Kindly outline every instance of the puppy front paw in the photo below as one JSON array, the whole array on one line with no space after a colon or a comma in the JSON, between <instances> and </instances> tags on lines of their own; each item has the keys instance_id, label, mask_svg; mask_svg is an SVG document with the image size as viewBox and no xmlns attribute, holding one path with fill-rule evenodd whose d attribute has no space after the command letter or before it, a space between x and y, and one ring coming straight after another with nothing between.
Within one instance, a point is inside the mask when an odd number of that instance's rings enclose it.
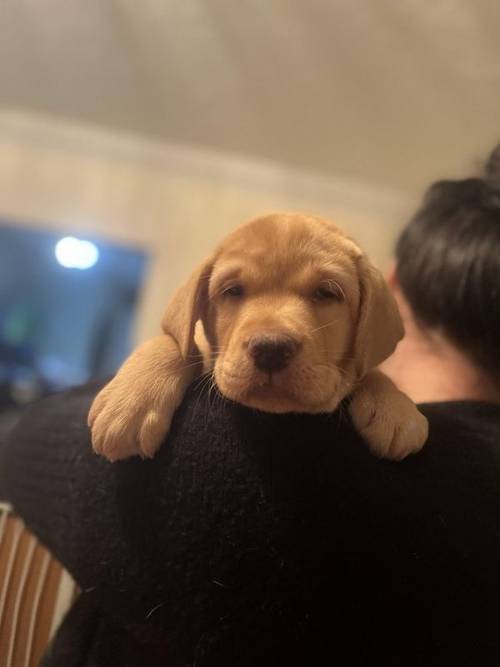
<instances>
[{"instance_id":1,"label":"puppy front paw","mask_svg":"<svg viewBox=\"0 0 500 667\"><path fill-rule=\"evenodd\" d=\"M96 396L89 412L88 424L91 429L92 444L94 451L111 461L123 459L136 455L149 459L154 456L168 432L175 408L167 401L154 405L148 397L126 382L118 375Z\"/></svg>"},{"instance_id":2,"label":"puppy front paw","mask_svg":"<svg viewBox=\"0 0 500 667\"><path fill-rule=\"evenodd\" d=\"M382 392L378 394L362 391L354 395L349 408L354 426L366 442L373 453L380 458L395 460L401 460L414 453L418 452L426 442L428 435L428 422L424 415L419 412L416 406L407 395L394 388L392 391Z\"/></svg>"}]
</instances>

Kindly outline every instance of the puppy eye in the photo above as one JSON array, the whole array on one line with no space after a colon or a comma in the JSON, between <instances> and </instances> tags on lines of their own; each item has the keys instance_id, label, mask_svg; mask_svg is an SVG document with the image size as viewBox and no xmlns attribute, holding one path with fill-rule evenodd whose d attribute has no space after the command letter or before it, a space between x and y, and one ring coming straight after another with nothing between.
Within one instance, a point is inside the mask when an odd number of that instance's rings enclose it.
<instances>
[{"instance_id":1,"label":"puppy eye","mask_svg":"<svg viewBox=\"0 0 500 667\"><path fill-rule=\"evenodd\" d=\"M243 287L242 285L237 284L231 286L227 288L222 291L222 295L226 297L238 297L242 296L244 292Z\"/></svg>"},{"instance_id":2,"label":"puppy eye","mask_svg":"<svg viewBox=\"0 0 500 667\"><path fill-rule=\"evenodd\" d=\"M331 287L324 286L318 288L314 291L313 300L317 302L324 301L343 301L343 293L340 289L336 289Z\"/></svg>"}]
</instances>

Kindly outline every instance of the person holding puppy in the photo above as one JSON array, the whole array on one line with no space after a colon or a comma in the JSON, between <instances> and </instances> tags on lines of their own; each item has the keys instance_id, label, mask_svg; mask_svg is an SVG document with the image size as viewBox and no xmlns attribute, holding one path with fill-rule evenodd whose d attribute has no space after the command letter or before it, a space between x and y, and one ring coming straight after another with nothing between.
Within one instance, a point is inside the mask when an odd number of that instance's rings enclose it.
<instances>
[{"instance_id":1,"label":"person holding puppy","mask_svg":"<svg viewBox=\"0 0 500 667\"><path fill-rule=\"evenodd\" d=\"M410 667L497 665L500 659L500 491L500 414L498 337L500 310L500 188L494 178L495 152L484 178L434 184L397 246L397 268L391 283L402 310L408 334L383 370L416 402L429 422L429 440L422 450L399 463L373 457L348 419L344 404L333 415L261 413L191 386L172 423L169 437L152 460L131 459L111 464L92 453L85 418L98 387L85 387L47 400L32 408L16 429L4 454L4 474L12 503L31 528L74 575L83 591L68 615L45 660L44 667L234 666L387 665Z\"/></svg>"}]
</instances>

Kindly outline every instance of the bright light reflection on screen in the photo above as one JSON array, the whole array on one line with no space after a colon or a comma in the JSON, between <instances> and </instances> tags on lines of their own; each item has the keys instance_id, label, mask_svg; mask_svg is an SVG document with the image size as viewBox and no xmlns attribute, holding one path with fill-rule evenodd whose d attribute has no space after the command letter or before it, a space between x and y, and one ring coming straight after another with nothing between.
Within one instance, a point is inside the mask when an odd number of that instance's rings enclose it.
<instances>
[{"instance_id":1,"label":"bright light reflection on screen","mask_svg":"<svg viewBox=\"0 0 500 667\"><path fill-rule=\"evenodd\" d=\"M60 265L67 268L73 268L83 270L91 268L96 264L99 258L99 251L96 245L90 241L82 240L72 237L64 237L58 241L55 247L55 256Z\"/></svg>"}]
</instances>

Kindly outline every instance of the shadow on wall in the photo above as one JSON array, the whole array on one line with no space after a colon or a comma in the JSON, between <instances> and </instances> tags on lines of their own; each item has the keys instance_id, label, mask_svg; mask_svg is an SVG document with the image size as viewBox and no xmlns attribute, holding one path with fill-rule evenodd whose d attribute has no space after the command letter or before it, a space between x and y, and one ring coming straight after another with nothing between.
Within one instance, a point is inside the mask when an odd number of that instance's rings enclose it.
<instances>
[{"instance_id":1,"label":"shadow on wall","mask_svg":"<svg viewBox=\"0 0 500 667\"><path fill-rule=\"evenodd\" d=\"M114 372L131 349L131 326L147 263L147 255L141 250L113 245L93 239L79 239L2 224L0 228L0 418L6 418L28 402L53 391L84 382L90 378L104 377Z\"/></svg>"}]
</instances>

